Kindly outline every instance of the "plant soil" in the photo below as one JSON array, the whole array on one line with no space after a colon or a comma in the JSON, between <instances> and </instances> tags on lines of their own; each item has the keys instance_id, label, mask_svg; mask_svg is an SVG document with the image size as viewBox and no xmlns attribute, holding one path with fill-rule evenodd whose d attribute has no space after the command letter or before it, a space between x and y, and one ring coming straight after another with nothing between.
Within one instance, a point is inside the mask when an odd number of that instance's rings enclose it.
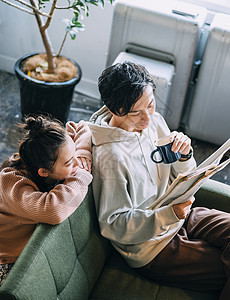
<instances>
[{"instance_id":1,"label":"plant soil","mask_svg":"<svg viewBox=\"0 0 230 300\"><path fill-rule=\"evenodd\" d=\"M59 57L54 57L54 61L56 66L55 71L54 73L48 73L48 64L46 58L46 54L39 54L28 58L24 62L22 66L22 71L27 75L35 79L48 82L64 82L69 80L75 77L78 77L78 69L73 62L72 62L66 58L61 56Z\"/></svg>"}]
</instances>

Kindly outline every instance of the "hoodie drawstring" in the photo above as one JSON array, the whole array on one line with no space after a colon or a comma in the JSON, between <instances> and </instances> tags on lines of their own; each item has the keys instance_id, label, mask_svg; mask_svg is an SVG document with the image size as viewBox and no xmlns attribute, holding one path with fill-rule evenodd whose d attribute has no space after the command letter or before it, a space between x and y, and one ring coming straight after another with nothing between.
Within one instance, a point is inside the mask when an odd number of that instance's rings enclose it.
<instances>
[{"instance_id":1,"label":"hoodie drawstring","mask_svg":"<svg viewBox=\"0 0 230 300\"><path fill-rule=\"evenodd\" d=\"M149 131L149 126L147 129L148 135L150 142L151 145L153 150L156 149L155 143L153 143L152 139L151 139ZM159 171L159 166L156 162L157 173L160 180L161 180L160 169Z\"/></svg>"},{"instance_id":2,"label":"hoodie drawstring","mask_svg":"<svg viewBox=\"0 0 230 300\"><path fill-rule=\"evenodd\" d=\"M149 169L148 166L147 162L146 161L145 155L142 147L141 142L138 135L136 135L136 136L138 140L139 146L141 150L141 152L143 156L146 168L150 178L154 186L154 184L155 184ZM158 167L157 165L157 171L159 177L159 172Z\"/></svg>"}]
</instances>

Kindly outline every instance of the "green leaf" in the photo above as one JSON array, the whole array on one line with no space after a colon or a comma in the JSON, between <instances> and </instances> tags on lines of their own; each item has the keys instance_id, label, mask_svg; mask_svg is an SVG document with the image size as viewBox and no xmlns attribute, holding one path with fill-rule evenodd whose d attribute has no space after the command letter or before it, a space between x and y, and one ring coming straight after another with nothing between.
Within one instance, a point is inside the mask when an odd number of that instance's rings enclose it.
<instances>
[{"instance_id":1,"label":"green leaf","mask_svg":"<svg viewBox=\"0 0 230 300\"><path fill-rule=\"evenodd\" d=\"M72 19L72 23L75 23L73 24L78 23L78 21L79 15L75 15Z\"/></svg>"},{"instance_id":2,"label":"green leaf","mask_svg":"<svg viewBox=\"0 0 230 300\"><path fill-rule=\"evenodd\" d=\"M38 5L39 9L44 8L45 8L45 2L50 2L50 0L38 0Z\"/></svg>"},{"instance_id":3,"label":"green leaf","mask_svg":"<svg viewBox=\"0 0 230 300\"><path fill-rule=\"evenodd\" d=\"M81 11L80 11L79 7L73 7L72 9L74 14L78 14L79 15Z\"/></svg>"},{"instance_id":4,"label":"green leaf","mask_svg":"<svg viewBox=\"0 0 230 300\"><path fill-rule=\"evenodd\" d=\"M73 41L76 37L76 33L73 31L69 31L70 36Z\"/></svg>"},{"instance_id":5,"label":"green leaf","mask_svg":"<svg viewBox=\"0 0 230 300\"><path fill-rule=\"evenodd\" d=\"M70 8L71 6L70 11L72 11L73 15L72 20L66 19L61 19L66 25L65 31L66 29L66 31L70 36L72 40L76 39L76 37L79 32L84 30L84 26L81 22L84 16L84 15L88 17L89 16L89 12L90 4L96 6L100 5L100 6L104 7L105 3L105 0L67 0L67 3L68 1ZM44 2L48 2L51 0L39 0L41 4L44 4ZM114 0L110 0L111 5L112 4Z\"/></svg>"},{"instance_id":6,"label":"green leaf","mask_svg":"<svg viewBox=\"0 0 230 300\"><path fill-rule=\"evenodd\" d=\"M65 30L68 32L70 32L72 30L71 26L67 25L69 26L66 26Z\"/></svg>"},{"instance_id":7,"label":"green leaf","mask_svg":"<svg viewBox=\"0 0 230 300\"><path fill-rule=\"evenodd\" d=\"M70 27L72 28L76 27L77 28L84 28L84 25L79 22L75 22L77 23L72 23L74 24Z\"/></svg>"},{"instance_id":8,"label":"green leaf","mask_svg":"<svg viewBox=\"0 0 230 300\"><path fill-rule=\"evenodd\" d=\"M98 6L98 2L94 2L90 1L91 2L87 2L93 5Z\"/></svg>"}]
</instances>

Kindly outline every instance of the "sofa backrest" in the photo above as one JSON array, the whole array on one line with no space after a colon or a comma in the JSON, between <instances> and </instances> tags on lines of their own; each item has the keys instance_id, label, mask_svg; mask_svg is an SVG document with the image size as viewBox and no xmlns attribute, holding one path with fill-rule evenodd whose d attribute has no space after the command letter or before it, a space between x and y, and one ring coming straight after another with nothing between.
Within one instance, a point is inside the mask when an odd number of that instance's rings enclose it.
<instances>
[{"instance_id":1,"label":"sofa backrest","mask_svg":"<svg viewBox=\"0 0 230 300\"><path fill-rule=\"evenodd\" d=\"M54 226L40 223L12 269L3 285L0 289L0 300L13 299L34 300L75 299L87 299L104 265L106 259L111 249L110 243L100 235L95 211L92 193L90 185L88 193L80 207L66 220L61 224Z\"/></svg>"}]
</instances>

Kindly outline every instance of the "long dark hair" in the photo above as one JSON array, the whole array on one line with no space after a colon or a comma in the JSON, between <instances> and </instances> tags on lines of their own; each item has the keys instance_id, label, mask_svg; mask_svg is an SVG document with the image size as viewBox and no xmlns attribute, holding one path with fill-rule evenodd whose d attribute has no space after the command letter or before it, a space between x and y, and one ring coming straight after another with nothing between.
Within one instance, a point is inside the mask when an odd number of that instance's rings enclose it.
<instances>
[{"instance_id":1,"label":"long dark hair","mask_svg":"<svg viewBox=\"0 0 230 300\"><path fill-rule=\"evenodd\" d=\"M19 170L25 171L34 182L42 189L43 183L44 180L38 175L38 168L44 168L51 171L53 167L58 156L58 152L60 147L66 140L66 132L64 127L62 123L57 120L53 120L49 117L40 115L38 116L32 116L25 118L24 123L19 124L19 127L26 131L26 132L20 144L19 143L18 153L14 153L14 154L2 163L1 169L8 167L12 167Z\"/></svg>"}]
</instances>

